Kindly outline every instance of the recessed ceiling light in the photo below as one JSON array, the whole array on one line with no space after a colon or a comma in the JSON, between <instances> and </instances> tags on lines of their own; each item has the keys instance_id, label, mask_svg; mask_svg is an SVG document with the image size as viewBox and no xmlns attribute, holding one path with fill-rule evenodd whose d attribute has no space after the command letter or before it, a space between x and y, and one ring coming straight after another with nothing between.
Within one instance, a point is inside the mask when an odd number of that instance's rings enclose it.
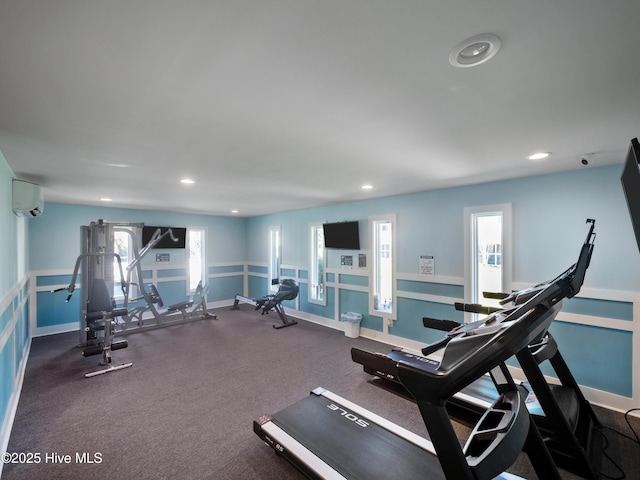
<instances>
[{"instance_id":1,"label":"recessed ceiling light","mask_svg":"<svg viewBox=\"0 0 640 480\"><path fill-rule=\"evenodd\" d=\"M236 214L239 212L238 210L234 209L235 210L231 210L231 213Z\"/></svg>"},{"instance_id":2,"label":"recessed ceiling light","mask_svg":"<svg viewBox=\"0 0 640 480\"><path fill-rule=\"evenodd\" d=\"M528 156L527 159L532 160L540 160L549 157L550 153L546 152L538 152L540 153L535 153Z\"/></svg>"},{"instance_id":3,"label":"recessed ceiling light","mask_svg":"<svg viewBox=\"0 0 640 480\"><path fill-rule=\"evenodd\" d=\"M113 200L110 198L104 197L99 199L102 201L106 202L110 202Z\"/></svg>"},{"instance_id":4,"label":"recessed ceiling light","mask_svg":"<svg viewBox=\"0 0 640 480\"><path fill-rule=\"evenodd\" d=\"M497 54L501 46L501 40L497 35L491 34L481 34L469 38L457 44L450 53L449 58L450 64L455 67L464 68L475 66L485 62Z\"/></svg>"},{"instance_id":5,"label":"recessed ceiling light","mask_svg":"<svg viewBox=\"0 0 640 480\"><path fill-rule=\"evenodd\" d=\"M373 188L373 186L369 184L365 184L364 186L363 184L361 188L364 190L368 190Z\"/></svg>"},{"instance_id":6,"label":"recessed ceiling light","mask_svg":"<svg viewBox=\"0 0 640 480\"><path fill-rule=\"evenodd\" d=\"M195 182L196 181L186 178L181 180L181 183L186 184L194 184Z\"/></svg>"}]
</instances>

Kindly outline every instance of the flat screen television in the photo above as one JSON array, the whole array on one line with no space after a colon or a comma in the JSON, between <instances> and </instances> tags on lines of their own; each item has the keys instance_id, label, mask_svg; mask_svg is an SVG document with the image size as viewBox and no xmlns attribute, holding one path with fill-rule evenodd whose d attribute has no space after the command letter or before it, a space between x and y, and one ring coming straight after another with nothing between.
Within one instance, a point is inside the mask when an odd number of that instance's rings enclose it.
<instances>
[{"instance_id":1,"label":"flat screen television","mask_svg":"<svg viewBox=\"0 0 640 480\"><path fill-rule=\"evenodd\" d=\"M325 248L343 249L350 250L360 250L359 225L359 221L346 221L348 222L328 223L323 224L324 240Z\"/></svg>"},{"instance_id":2,"label":"flat screen television","mask_svg":"<svg viewBox=\"0 0 640 480\"><path fill-rule=\"evenodd\" d=\"M630 216L639 250L640 250L640 157L640 144L637 138L633 138L631 142L627 156L621 179L623 190L625 194Z\"/></svg>"},{"instance_id":3,"label":"flat screen television","mask_svg":"<svg viewBox=\"0 0 640 480\"><path fill-rule=\"evenodd\" d=\"M158 249L184 249L186 245L186 228L168 227L148 226L145 225L142 230L142 247L146 246L151 240L154 234L159 227L161 230L161 236L170 228L173 236L179 240L175 243L169 234L165 235L153 248Z\"/></svg>"}]
</instances>

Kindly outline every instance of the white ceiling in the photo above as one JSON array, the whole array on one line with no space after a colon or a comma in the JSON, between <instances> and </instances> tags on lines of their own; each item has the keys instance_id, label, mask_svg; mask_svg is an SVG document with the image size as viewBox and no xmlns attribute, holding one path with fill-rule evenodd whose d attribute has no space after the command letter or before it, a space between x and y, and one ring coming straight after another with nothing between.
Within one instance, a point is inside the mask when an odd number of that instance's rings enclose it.
<instances>
[{"instance_id":1,"label":"white ceiling","mask_svg":"<svg viewBox=\"0 0 640 480\"><path fill-rule=\"evenodd\" d=\"M41 184L47 202L104 206L101 197L113 198L109 206L209 214L251 216L371 198L623 162L630 139L640 135L640 1L634 0L78 0L0 0L0 148L18 178ZM502 39L502 48L492 60L472 68L454 68L448 60L450 50L466 37L492 32ZM538 150L553 152L549 160L533 162L524 157ZM191 186L178 183L185 176L197 181ZM373 190L360 190L363 183L373 184Z\"/></svg>"}]
</instances>

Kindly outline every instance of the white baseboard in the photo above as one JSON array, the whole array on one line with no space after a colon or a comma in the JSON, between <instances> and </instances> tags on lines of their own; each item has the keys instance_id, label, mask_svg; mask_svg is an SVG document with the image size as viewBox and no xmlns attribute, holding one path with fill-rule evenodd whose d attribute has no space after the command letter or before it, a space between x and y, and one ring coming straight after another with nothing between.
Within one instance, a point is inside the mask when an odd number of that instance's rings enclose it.
<instances>
[{"instance_id":1,"label":"white baseboard","mask_svg":"<svg viewBox=\"0 0 640 480\"><path fill-rule=\"evenodd\" d=\"M51 335L73 331L78 331L80 327L80 322L74 322L56 325L44 327L40 327L36 328L32 335L32 338Z\"/></svg>"}]
</instances>

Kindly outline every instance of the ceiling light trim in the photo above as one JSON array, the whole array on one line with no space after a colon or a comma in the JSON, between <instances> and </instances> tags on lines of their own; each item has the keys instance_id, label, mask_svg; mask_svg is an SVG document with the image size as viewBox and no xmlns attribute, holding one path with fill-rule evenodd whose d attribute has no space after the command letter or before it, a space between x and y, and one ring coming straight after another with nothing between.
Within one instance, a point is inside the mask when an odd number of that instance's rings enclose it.
<instances>
[{"instance_id":1,"label":"ceiling light trim","mask_svg":"<svg viewBox=\"0 0 640 480\"><path fill-rule=\"evenodd\" d=\"M466 39L457 44L451 51L449 57L449 61L451 65L460 68L466 68L476 66L486 62L498 53L501 47L501 40L496 34L481 34Z\"/></svg>"},{"instance_id":2,"label":"ceiling light trim","mask_svg":"<svg viewBox=\"0 0 640 480\"><path fill-rule=\"evenodd\" d=\"M542 160L547 158L550 156L550 152L537 152L527 156L528 161L529 160Z\"/></svg>"}]
</instances>

